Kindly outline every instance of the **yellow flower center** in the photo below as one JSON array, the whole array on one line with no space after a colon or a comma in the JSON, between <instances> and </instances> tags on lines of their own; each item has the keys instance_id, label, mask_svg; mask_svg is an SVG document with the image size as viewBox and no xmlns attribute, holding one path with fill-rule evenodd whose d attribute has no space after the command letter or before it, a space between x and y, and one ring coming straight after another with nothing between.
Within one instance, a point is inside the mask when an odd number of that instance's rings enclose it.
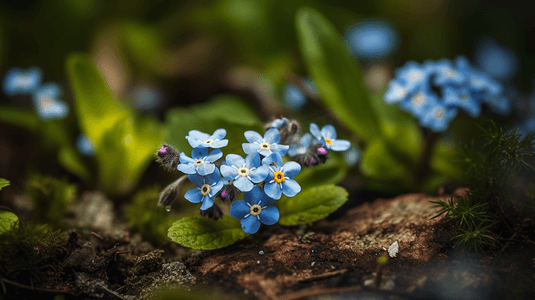
<instances>
[{"instance_id":1,"label":"yellow flower center","mask_svg":"<svg viewBox=\"0 0 535 300\"><path fill-rule=\"evenodd\" d=\"M213 139L207 139L209 140L205 140L203 143L207 145L211 145L215 142L214 141Z\"/></svg>"},{"instance_id":2,"label":"yellow flower center","mask_svg":"<svg viewBox=\"0 0 535 300\"><path fill-rule=\"evenodd\" d=\"M194 162L194 166L198 166L196 167L203 165L204 161L201 159L199 159Z\"/></svg>"},{"instance_id":3,"label":"yellow flower center","mask_svg":"<svg viewBox=\"0 0 535 300\"><path fill-rule=\"evenodd\" d=\"M331 146L333 143L331 139L325 138L325 141L327 145Z\"/></svg>"},{"instance_id":4,"label":"yellow flower center","mask_svg":"<svg viewBox=\"0 0 535 300\"><path fill-rule=\"evenodd\" d=\"M279 184L285 181L284 173L279 171L275 172L274 173L274 181L278 184Z\"/></svg>"},{"instance_id":5,"label":"yellow flower center","mask_svg":"<svg viewBox=\"0 0 535 300\"><path fill-rule=\"evenodd\" d=\"M207 196L210 192L211 187L210 186L209 184L205 184L201 186L201 193L203 196Z\"/></svg>"},{"instance_id":6,"label":"yellow flower center","mask_svg":"<svg viewBox=\"0 0 535 300\"><path fill-rule=\"evenodd\" d=\"M425 96L421 93L419 93L413 97L412 100L413 104L417 106L419 106L423 105L425 101Z\"/></svg>"},{"instance_id":7,"label":"yellow flower center","mask_svg":"<svg viewBox=\"0 0 535 300\"><path fill-rule=\"evenodd\" d=\"M271 147L270 144L263 142L265 143L262 143L259 145L261 150L264 150L269 151Z\"/></svg>"},{"instance_id":8,"label":"yellow flower center","mask_svg":"<svg viewBox=\"0 0 535 300\"><path fill-rule=\"evenodd\" d=\"M248 176L250 172L248 168L243 167L238 169L238 175L244 177Z\"/></svg>"},{"instance_id":9,"label":"yellow flower center","mask_svg":"<svg viewBox=\"0 0 535 300\"><path fill-rule=\"evenodd\" d=\"M250 207L250 213L251 215L256 216L260 214L262 210L260 205L256 204Z\"/></svg>"},{"instance_id":10,"label":"yellow flower center","mask_svg":"<svg viewBox=\"0 0 535 300\"><path fill-rule=\"evenodd\" d=\"M444 115L444 110L442 109L438 109L435 114L435 116L437 119L441 119Z\"/></svg>"}]
</instances>

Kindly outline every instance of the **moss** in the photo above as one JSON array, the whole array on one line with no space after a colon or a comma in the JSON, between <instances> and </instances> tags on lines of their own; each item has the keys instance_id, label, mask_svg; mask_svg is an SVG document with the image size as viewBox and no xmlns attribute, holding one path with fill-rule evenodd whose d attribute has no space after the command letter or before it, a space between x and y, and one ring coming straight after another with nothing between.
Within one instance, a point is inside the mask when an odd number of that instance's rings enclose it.
<instances>
[{"instance_id":1,"label":"moss","mask_svg":"<svg viewBox=\"0 0 535 300\"><path fill-rule=\"evenodd\" d=\"M49 281L53 280L50 274L54 274L58 277L61 272L60 260L64 257L66 250L64 246L67 239L67 237L59 231L54 231L45 225L38 225L28 224L19 221L11 229L0 234L0 276L4 278L16 281L31 286L45 279Z\"/></svg>"}]
</instances>

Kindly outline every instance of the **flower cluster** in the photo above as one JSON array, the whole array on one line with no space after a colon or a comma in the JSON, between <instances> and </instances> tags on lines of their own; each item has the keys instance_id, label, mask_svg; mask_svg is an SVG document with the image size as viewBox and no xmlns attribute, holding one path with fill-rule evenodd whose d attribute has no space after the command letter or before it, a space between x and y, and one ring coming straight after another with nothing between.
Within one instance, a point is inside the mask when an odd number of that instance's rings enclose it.
<instances>
[{"instance_id":1,"label":"flower cluster","mask_svg":"<svg viewBox=\"0 0 535 300\"><path fill-rule=\"evenodd\" d=\"M34 106L38 115L42 120L59 119L65 118L69 112L69 108L66 103L58 99L61 95L62 91L60 87L54 83L48 83L41 85L42 73L40 69L36 68L31 68L26 71L17 68L9 70L4 78L3 89L6 94L10 96L21 95L28 94L32 96Z\"/></svg>"},{"instance_id":2,"label":"flower cluster","mask_svg":"<svg viewBox=\"0 0 535 300\"><path fill-rule=\"evenodd\" d=\"M169 169L175 169L185 174L182 178L170 185L160 195L160 205L167 206L174 200L185 176L196 186L185 193L184 198L190 202L201 204L200 211L204 217L218 219L223 212L213 200L218 199L224 202L231 202L229 215L240 220L243 230L248 233L253 234L257 232L261 224L272 225L279 220L279 211L274 204L283 196L294 197L302 190L295 177L300 173L302 166L316 165L325 161L329 151L345 151L352 145L347 141L338 139L333 126L327 125L320 130L318 126L312 123L310 127L311 133L299 138L299 123L283 118L271 122L265 126L267 130L263 136L254 131L247 131L243 134L248 142L241 144L245 155L228 154L222 162L216 162L223 157L222 148L228 145L225 129L218 129L211 135L192 129L186 138L193 149L190 157L165 144L160 148L157 154L162 165ZM288 155L298 161L283 161L283 157ZM242 192L244 200L237 200ZM296 144L285 144L297 140Z\"/></svg>"},{"instance_id":3,"label":"flower cluster","mask_svg":"<svg viewBox=\"0 0 535 300\"><path fill-rule=\"evenodd\" d=\"M435 62L428 61L421 65L414 62L410 62L396 72L396 78L391 81L384 97L385 102L398 104L401 108L409 112L418 119L421 125L437 132L445 131L448 127L449 123L457 114L460 108L472 117L480 116L482 104L486 104L497 113L506 114L510 112L511 106L509 99L503 96L502 86L486 75L472 68L465 57L458 57L454 62L443 60Z\"/></svg>"}]
</instances>

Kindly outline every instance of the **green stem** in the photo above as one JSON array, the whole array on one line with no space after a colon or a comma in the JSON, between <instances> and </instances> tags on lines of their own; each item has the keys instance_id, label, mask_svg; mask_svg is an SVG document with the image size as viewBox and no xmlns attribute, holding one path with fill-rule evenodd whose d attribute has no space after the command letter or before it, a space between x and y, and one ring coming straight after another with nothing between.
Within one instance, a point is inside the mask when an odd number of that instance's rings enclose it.
<instances>
[{"instance_id":1,"label":"green stem","mask_svg":"<svg viewBox=\"0 0 535 300\"><path fill-rule=\"evenodd\" d=\"M424 178L428 175L429 171L430 160L435 146L440 134L435 132L428 132L427 136L426 136L424 148L422 152L419 160L417 165L416 174L416 180L415 185L418 191L422 188Z\"/></svg>"}]
</instances>

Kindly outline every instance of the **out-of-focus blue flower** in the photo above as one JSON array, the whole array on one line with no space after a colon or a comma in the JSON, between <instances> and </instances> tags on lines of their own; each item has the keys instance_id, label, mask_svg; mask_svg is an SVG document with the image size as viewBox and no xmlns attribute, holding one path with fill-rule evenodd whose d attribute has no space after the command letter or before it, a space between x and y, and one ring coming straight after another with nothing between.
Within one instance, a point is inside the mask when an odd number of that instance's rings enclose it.
<instances>
[{"instance_id":1,"label":"out-of-focus blue flower","mask_svg":"<svg viewBox=\"0 0 535 300\"><path fill-rule=\"evenodd\" d=\"M261 223L268 225L273 225L279 220L280 214L276 206L274 206L275 200L266 195L260 188L259 186L254 186L252 190L244 193L244 200L239 200L232 203L230 209L230 213L233 218L241 219L241 225L243 230L248 233L253 234L257 232Z\"/></svg>"},{"instance_id":2,"label":"out-of-focus blue flower","mask_svg":"<svg viewBox=\"0 0 535 300\"><path fill-rule=\"evenodd\" d=\"M260 155L267 156L273 153L277 153L283 157L289 149L289 145L279 145L280 140L281 138L279 130L275 128L270 128L272 129L267 130L263 137L258 133L254 131L246 131L244 135L246 139L249 143L243 143L242 147L245 153L248 154L259 153Z\"/></svg>"},{"instance_id":3,"label":"out-of-focus blue flower","mask_svg":"<svg viewBox=\"0 0 535 300\"><path fill-rule=\"evenodd\" d=\"M478 99L472 97L469 89L465 87L457 88L448 86L444 88L444 99L443 103L448 106L455 106L460 108L467 112L471 117L476 117L480 115L481 111L481 107Z\"/></svg>"},{"instance_id":4,"label":"out-of-focus blue flower","mask_svg":"<svg viewBox=\"0 0 535 300\"><path fill-rule=\"evenodd\" d=\"M396 71L396 78L406 89L408 93L414 92L416 90L421 89L422 86L426 86L429 84L428 81L430 74L431 68L429 68L427 63L425 66L421 66L415 62L411 62L413 61L407 63L402 67Z\"/></svg>"},{"instance_id":5,"label":"out-of-focus blue flower","mask_svg":"<svg viewBox=\"0 0 535 300\"><path fill-rule=\"evenodd\" d=\"M266 124L264 128L267 130L267 129L274 128L279 129L290 122L290 120L284 117L280 118L282 119L276 119Z\"/></svg>"},{"instance_id":6,"label":"out-of-focus blue flower","mask_svg":"<svg viewBox=\"0 0 535 300\"><path fill-rule=\"evenodd\" d=\"M399 38L397 32L394 27L384 20L376 19L368 19L356 24L347 30L345 37L348 46L351 52L355 54L359 58L370 60L378 60L387 57L392 54L397 47Z\"/></svg>"},{"instance_id":7,"label":"out-of-focus blue flower","mask_svg":"<svg viewBox=\"0 0 535 300\"><path fill-rule=\"evenodd\" d=\"M475 52L475 60L480 69L498 79L506 81L512 79L517 74L519 67L519 59L516 53L511 49L501 45L494 39L489 37L484 37L478 43Z\"/></svg>"},{"instance_id":8,"label":"out-of-focus blue flower","mask_svg":"<svg viewBox=\"0 0 535 300\"><path fill-rule=\"evenodd\" d=\"M68 105L64 102L57 99L61 94L61 88L56 84L52 83L48 83L43 85L36 90L33 94L33 102L36 108L38 116L43 120L58 119L62 119L66 117L69 113L69 109Z\"/></svg>"},{"instance_id":9,"label":"out-of-focus blue flower","mask_svg":"<svg viewBox=\"0 0 535 300\"><path fill-rule=\"evenodd\" d=\"M153 86L149 85L140 85L135 87L131 90L129 94L131 95L132 101L135 107L143 111L152 112L156 111L162 107L164 100L163 94L160 90Z\"/></svg>"},{"instance_id":10,"label":"out-of-focus blue flower","mask_svg":"<svg viewBox=\"0 0 535 300\"><path fill-rule=\"evenodd\" d=\"M441 132L445 131L448 127L451 121L457 114L457 109L445 106L435 101L435 104L430 108L426 114L422 116L421 121L422 126L427 127L436 132Z\"/></svg>"},{"instance_id":11,"label":"out-of-focus blue flower","mask_svg":"<svg viewBox=\"0 0 535 300\"><path fill-rule=\"evenodd\" d=\"M405 100L408 94L408 90L404 83L401 83L399 80L395 79L391 81L390 81L388 85L387 91L385 92L384 97L385 102L389 104L401 102L401 101Z\"/></svg>"},{"instance_id":12,"label":"out-of-focus blue flower","mask_svg":"<svg viewBox=\"0 0 535 300\"><path fill-rule=\"evenodd\" d=\"M441 60L435 63L429 62L429 66L433 69L432 73L434 74L434 83L438 86L456 85L460 85L464 83L466 79L463 73L457 70L457 68L448 60Z\"/></svg>"},{"instance_id":13,"label":"out-of-focus blue flower","mask_svg":"<svg viewBox=\"0 0 535 300\"><path fill-rule=\"evenodd\" d=\"M286 85L283 91L283 100L285 105L289 108L293 110L299 110L303 108L307 103L307 99L300 89L291 84L286 84ZM317 93L317 90L313 82L307 79L303 79L304 83L314 92Z\"/></svg>"},{"instance_id":14,"label":"out-of-focus blue flower","mask_svg":"<svg viewBox=\"0 0 535 300\"><path fill-rule=\"evenodd\" d=\"M12 69L6 73L3 83L3 90L8 96L12 96L17 94L32 93L38 88L41 82L42 77L42 73L39 68L33 67L26 71L21 69L17 68Z\"/></svg>"},{"instance_id":15,"label":"out-of-focus blue flower","mask_svg":"<svg viewBox=\"0 0 535 300\"><path fill-rule=\"evenodd\" d=\"M263 159L262 164L269 167L269 172L265 180L264 191L268 196L276 200L280 199L282 194L283 194L291 198L301 191L301 187L293 178L298 175L301 169L301 165L293 161L286 162L283 166L282 158L278 153L273 153Z\"/></svg>"},{"instance_id":16,"label":"out-of-focus blue flower","mask_svg":"<svg viewBox=\"0 0 535 300\"><path fill-rule=\"evenodd\" d=\"M531 115L517 126L518 128L517 134L519 134L523 137L531 133L534 133L535 131L535 115L533 114Z\"/></svg>"},{"instance_id":17,"label":"out-of-focus blue flower","mask_svg":"<svg viewBox=\"0 0 535 300\"><path fill-rule=\"evenodd\" d=\"M226 160L226 165L221 165L221 173L226 180L233 180L233 185L241 191L244 192L250 191L253 187L254 183L258 183L264 181L268 175L269 168L265 165L260 166L260 157L258 153L253 153L248 155L245 159L238 155L232 154L227 155Z\"/></svg>"},{"instance_id":18,"label":"out-of-focus blue flower","mask_svg":"<svg viewBox=\"0 0 535 300\"><path fill-rule=\"evenodd\" d=\"M344 158L348 166L355 166L359 161L361 156L361 152L358 148L354 147L351 147L349 150L344 153Z\"/></svg>"},{"instance_id":19,"label":"out-of-focus blue flower","mask_svg":"<svg viewBox=\"0 0 535 300\"><path fill-rule=\"evenodd\" d=\"M345 140L337 139L337 135L334 126L328 125L323 126L321 130L319 128L315 123L310 123L310 131L315 138L321 141L321 142L326 149L336 151L344 151L348 149L351 145L350 141Z\"/></svg>"},{"instance_id":20,"label":"out-of-focus blue flower","mask_svg":"<svg viewBox=\"0 0 535 300\"><path fill-rule=\"evenodd\" d=\"M310 146L314 145L314 142L321 143L319 140L315 140L311 134L309 133L305 133L300 139L298 144L291 144L287 154L291 157L298 155L303 155L307 153L309 149Z\"/></svg>"},{"instance_id":21,"label":"out-of-focus blue flower","mask_svg":"<svg viewBox=\"0 0 535 300\"><path fill-rule=\"evenodd\" d=\"M194 148L200 147L213 148L219 148L224 147L228 145L228 139L223 139L226 135L226 129L218 129L211 135L204 133L197 130L191 130L186 137L190 145Z\"/></svg>"},{"instance_id":22,"label":"out-of-focus blue flower","mask_svg":"<svg viewBox=\"0 0 535 300\"><path fill-rule=\"evenodd\" d=\"M193 174L197 173L202 176L208 175L214 172L216 168L213 163L222 157L224 155L220 149L215 149L208 154L208 148L202 147L198 147L193 149L191 154L192 158L189 157L182 152L179 157L180 163L177 167L178 170L186 174Z\"/></svg>"},{"instance_id":23,"label":"out-of-focus blue flower","mask_svg":"<svg viewBox=\"0 0 535 300\"><path fill-rule=\"evenodd\" d=\"M432 107L439 101L435 94L426 88L422 88L421 90L411 95L407 100L400 103L400 107L404 110L410 112L414 116L418 118L422 118L429 110Z\"/></svg>"},{"instance_id":24,"label":"out-of-focus blue flower","mask_svg":"<svg viewBox=\"0 0 535 300\"><path fill-rule=\"evenodd\" d=\"M94 153L94 145L90 139L89 139L84 135L79 135L76 142L77 147L80 153L81 153L86 156L92 156Z\"/></svg>"},{"instance_id":25,"label":"out-of-focus blue flower","mask_svg":"<svg viewBox=\"0 0 535 300\"><path fill-rule=\"evenodd\" d=\"M215 167L214 173L204 176L197 174L188 175L188 179L194 184L195 184L196 188L187 191L184 196L187 200L193 203L198 203L202 202L200 210L205 210L213 206L213 197L220 191L224 184L224 182L220 180L220 174L219 170Z\"/></svg>"}]
</instances>

